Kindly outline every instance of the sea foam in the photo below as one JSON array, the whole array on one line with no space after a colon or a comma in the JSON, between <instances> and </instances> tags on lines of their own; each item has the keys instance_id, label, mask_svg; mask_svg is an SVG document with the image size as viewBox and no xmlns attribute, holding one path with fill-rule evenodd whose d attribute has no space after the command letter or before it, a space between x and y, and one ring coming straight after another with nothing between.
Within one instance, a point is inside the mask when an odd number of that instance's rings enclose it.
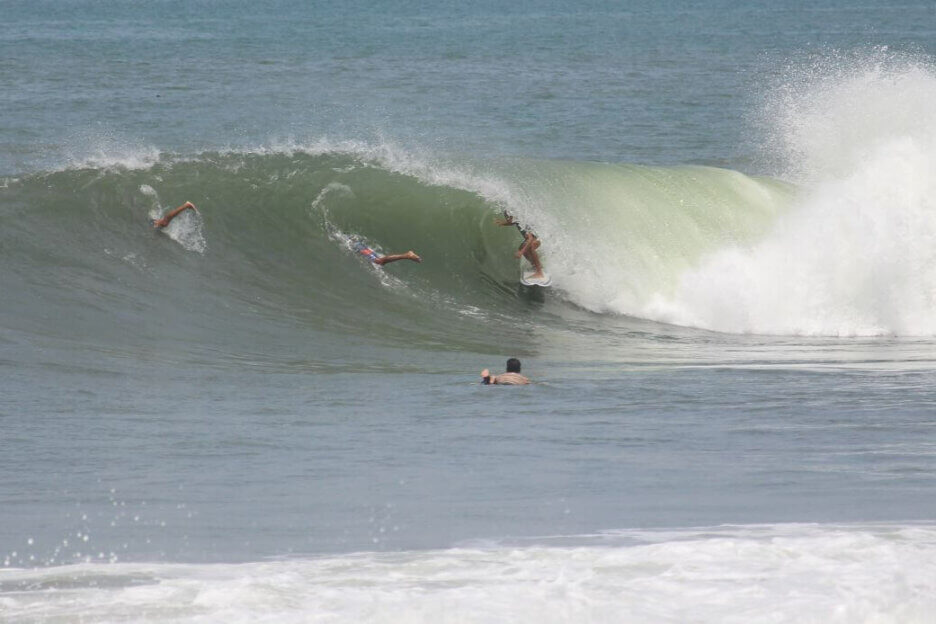
<instances>
[{"instance_id":1,"label":"sea foam","mask_svg":"<svg viewBox=\"0 0 936 624\"><path fill-rule=\"evenodd\" d=\"M54 568L0 570L0 610L10 622L79 619L84 622L248 622L266 620L281 622L423 622L427 623L588 622L749 624L753 622L825 624L867 622L912 624L930 621L936 602L936 530L931 526L895 525L849 526L822 525L766 525L666 531L626 531L560 540L580 545L521 544L385 553L360 553L238 564L198 564L89 563Z\"/></svg>"}]
</instances>

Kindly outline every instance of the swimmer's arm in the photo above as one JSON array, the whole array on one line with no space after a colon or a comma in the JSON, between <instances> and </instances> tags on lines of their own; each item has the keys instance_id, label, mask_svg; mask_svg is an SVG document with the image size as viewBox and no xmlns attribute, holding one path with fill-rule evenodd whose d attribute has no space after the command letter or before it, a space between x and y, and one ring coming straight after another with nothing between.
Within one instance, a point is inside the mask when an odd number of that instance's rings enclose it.
<instances>
[{"instance_id":1,"label":"swimmer's arm","mask_svg":"<svg viewBox=\"0 0 936 624\"><path fill-rule=\"evenodd\" d=\"M488 369L484 369L481 373L482 382L481 383L485 385L492 384L496 384L496 375L491 375Z\"/></svg>"},{"instance_id":2,"label":"swimmer's arm","mask_svg":"<svg viewBox=\"0 0 936 624\"><path fill-rule=\"evenodd\" d=\"M187 209L191 209L197 211L196 207L190 201L186 201L184 204L176 208L165 217L167 219L171 221L173 218L182 212Z\"/></svg>"},{"instance_id":3,"label":"swimmer's arm","mask_svg":"<svg viewBox=\"0 0 936 624\"><path fill-rule=\"evenodd\" d=\"M154 227L160 228L165 227L180 213L187 209L191 209L197 212L196 207L190 201L186 201L184 204L176 208L161 218L154 221Z\"/></svg>"}]
</instances>

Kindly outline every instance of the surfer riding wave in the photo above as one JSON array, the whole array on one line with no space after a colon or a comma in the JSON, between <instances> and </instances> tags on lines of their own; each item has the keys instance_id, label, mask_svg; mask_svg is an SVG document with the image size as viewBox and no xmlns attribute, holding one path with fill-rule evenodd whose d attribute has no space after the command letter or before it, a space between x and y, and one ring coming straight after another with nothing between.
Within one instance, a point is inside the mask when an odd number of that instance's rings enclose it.
<instances>
[{"instance_id":1,"label":"surfer riding wave","mask_svg":"<svg viewBox=\"0 0 936 624\"><path fill-rule=\"evenodd\" d=\"M514 255L517 259L524 257L531 263L534 268L534 273L524 276L524 278L533 281L545 280L546 277L537 251L541 245L541 242L533 232L523 227L507 211L503 211L504 219L495 218L494 222L500 226L515 226L524 238Z\"/></svg>"}]
</instances>

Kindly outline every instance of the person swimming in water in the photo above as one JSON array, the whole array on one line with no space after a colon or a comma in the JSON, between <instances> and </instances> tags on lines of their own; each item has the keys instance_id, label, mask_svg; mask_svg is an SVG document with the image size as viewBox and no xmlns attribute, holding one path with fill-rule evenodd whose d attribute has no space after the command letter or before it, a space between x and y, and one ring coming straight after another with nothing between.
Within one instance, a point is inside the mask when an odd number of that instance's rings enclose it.
<instances>
[{"instance_id":1,"label":"person swimming in water","mask_svg":"<svg viewBox=\"0 0 936 624\"><path fill-rule=\"evenodd\" d=\"M159 219L155 219L151 220L152 226L157 229L161 229L169 225L170 222L181 213L187 209L191 209L196 212L198 212L195 206L190 201L186 201L184 204L176 208Z\"/></svg>"},{"instance_id":2,"label":"person swimming in water","mask_svg":"<svg viewBox=\"0 0 936 624\"><path fill-rule=\"evenodd\" d=\"M509 358L506 364L506 372L498 375L492 375L487 368L481 372L482 384L487 385L525 385L531 383L529 379L520 373L521 369L521 362L516 358Z\"/></svg>"},{"instance_id":3,"label":"person swimming in water","mask_svg":"<svg viewBox=\"0 0 936 624\"><path fill-rule=\"evenodd\" d=\"M422 258L411 250L403 254L392 254L382 255L375 251L361 240L352 240L351 246L352 250L360 254L373 263L380 266L400 260L410 260L419 263Z\"/></svg>"},{"instance_id":4,"label":"person swimming in water","mask_svg":"<svg viewBox=\"0 0 936 624\"><path fill-rule=\"evenodd\" d=\"M516 226L523 237L523 241L518 249L514 254L517 259L524 257L534 266L535 272L529 277L533 279L541 279L545 277L540 259L537 251L541 244L541 242L536 235L527 229L524 229L505 209L504 214L504 219L495 218L494 223L500 226Z\"/></svg>"}]
</instances>

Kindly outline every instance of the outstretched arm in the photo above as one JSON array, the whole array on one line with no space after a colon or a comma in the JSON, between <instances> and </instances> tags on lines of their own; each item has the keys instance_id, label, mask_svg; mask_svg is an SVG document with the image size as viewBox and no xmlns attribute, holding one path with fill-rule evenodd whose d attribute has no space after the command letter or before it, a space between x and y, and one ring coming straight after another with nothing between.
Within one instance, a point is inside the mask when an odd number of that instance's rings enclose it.
<instances>
[{"instance_id":1,"label":"outstretched arm","mask_svg":"<svg viewBox=\"0 0 936 624\"><path fill-rule=\"evenodd\" d=\"M498 218L494 218L494 223L500 226L508 226L515 225L516 223L511 215L504 210L504 219Z\"/></svg>"},{"instance_id":2,"label":"outstretched arm","mask_svg":"<svg viewBox=\"0 0 936 624\"><path fill-rule=\"evenodd\" d=\"M153 221L154 227L160 228L165 227L177 216L186 209L191 209L197 211L194 205L190 201L186 201L184 204L174 209L161 218Z\"/></svg>"}]
</instances>

